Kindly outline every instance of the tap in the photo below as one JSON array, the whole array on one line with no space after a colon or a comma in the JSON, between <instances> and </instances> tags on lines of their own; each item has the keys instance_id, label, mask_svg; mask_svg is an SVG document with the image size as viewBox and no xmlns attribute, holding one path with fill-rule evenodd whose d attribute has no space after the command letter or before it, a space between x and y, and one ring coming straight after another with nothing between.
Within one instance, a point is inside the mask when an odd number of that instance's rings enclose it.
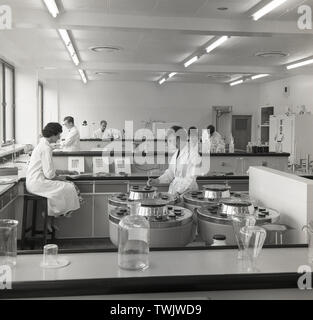
<instances>
[{"instance_id":1,"label":"tap","mask_svg":"<svg viewBox=\"0 0 313 320\"><path fill-rule=\"evenodd\" d=\"M305 159L300 159L300 165L296 165L295 163L294 167L295 165L295 169L305 169L305 173L309 174L312 173L312 168L313 160L310 160L310 156L311 155L307 154Z\"/></svg>"}]
</instances>

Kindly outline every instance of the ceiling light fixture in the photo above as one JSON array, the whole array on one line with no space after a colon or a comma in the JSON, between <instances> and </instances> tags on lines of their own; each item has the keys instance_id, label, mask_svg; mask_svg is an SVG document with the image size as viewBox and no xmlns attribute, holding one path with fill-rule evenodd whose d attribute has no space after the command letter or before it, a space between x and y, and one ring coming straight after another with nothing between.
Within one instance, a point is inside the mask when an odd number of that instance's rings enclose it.
<instances>
[{"instance_id":1,"label":"ceiling light fixture","mask_svg":"<svg viewBox=\"0 0 313 320\"><path fill-rule=\"evenodd\" d=\"M257 74L259 75L255 75L251 77L251 80L254 80L262 78L267 77L270 75L268 74Z\"/></svg>"},{"instance_id":2,"label":"ceiling light fixture","mask_svg":"<svg viewBox=\"0 0 313 320\"><path fill-rule=\"evenodd\" d=\"M310 59L306 60L296 63L289 65L286 67L288 70L304 66L311 64L313 64L313 59Z\"/></svg>"},{"instance_id":3,"label":"ceiling light fixture","mask_svg":"<svg viewBox=\"0 0 313 320\"><path fill-rule=\"evenodd\" d=\"M158 83L161 85L167 80L164 78L161 79L161 81L160 79Z\"/></svg>"},{"instance_id":4,"label":"ceiling light fixture","mask_svg":"<svg viewBox=\"0 0 313 320\"><path fill-rule=\"evenodd\" d=\"M56 0L43 0L48 10L54 19L55 18L56 18L60 12L59 11L58 7L55 1Z\"/></svg>"},{"instance_id":5,"label":"ceiling light fixture","mask_svg":"<svg viewBox=\"0 0 313 320\"><path fill-rule=\"evenodd\" d=\"M289 53L280 51L260 51L262 52L257 52L254 54L256 57L267 58L283 58L289 56Z\"/></svg>"},{"instance_id":6,"label":"ceiling light fixture","mask_svg":"<svg viewBox=\"0 0 313 320\"><path fill-rule=\"evenodd\" d=\"M171 72L168 76L169 79L173 77L178 73L176 72Z\"/></svg>"},{"instance_id":7,"label":"ceiling light fixture","mask_svg":"<svg viewBox=\"0 0 313 320\"><path fill-rule=\"evenodd\" d=\"M223 36L221 37L212 43L206 48L206 52L209 53L215 49L226 41L228 40L228 36Z\"/></svg>"},{"instance_id":8,"label":"ceiling light fixture","mask_svg":"<svg viewBox=\"0 0 313 320\"><path fill-rule=\"evenodd\" d=\"M84 84L88 83L87 82L87 78L84 70L80 69L78 69L78 71Z\"/></svg>"},{"instance_id":9,"label":"ceiling light fixture","mask_svg":"<svg viewBox=\"0 0 313 320\"><path fill-rule=\"evenodd\" d=\"M80 62L71 40L68 31L65 29L58 29L58 31L69 53L72 60L76 66L79 65Z\"/></svg>"},{"instance_id":10,"label":"ceiling light fixture","mask_svg":"<svg viewBox=\"0 0 313 320\"><path fill-rule=\"evenodd\" d=\"M233 86L238 85L243 83L243 80L240 80L232 82L231 81L230 86Z\"/></svg>"},{"instance_id":11,"label":"ceiling light fixture","mask_svg":"<svg viewBox=\"0 0 313 320\"><path fill-rule=\"evenodd\" d=\"M278 7L287 1L288 0L273 0L263 7L257 11L252 15L253 19L253 20L257 21L258 20L262 17Z\"/></svg>"},{"instance_id":12,"label":"ceiling light fixture","mask_svg":"<svg viewBox=\"0 0 313 320\"><path fill-rule=\"evenodd\" d=\"M122 50L122 47L115 46L109 45L100 45L98 46L94 46L89 48L91 51L99 53L100 52L108 53L112 53L117 52Z\"/></svg>"},{"instance_id":13,"label":"ceiling light fixture","mask_svg":"<svg viewBox=\"0 0 313 320\"><path fill-rule=\"evenodd\" d=\"M195 56L185 62L184 65L185 69L186 68L198 60L200 58L197 56Z\"/></svg>"}]
</instances>

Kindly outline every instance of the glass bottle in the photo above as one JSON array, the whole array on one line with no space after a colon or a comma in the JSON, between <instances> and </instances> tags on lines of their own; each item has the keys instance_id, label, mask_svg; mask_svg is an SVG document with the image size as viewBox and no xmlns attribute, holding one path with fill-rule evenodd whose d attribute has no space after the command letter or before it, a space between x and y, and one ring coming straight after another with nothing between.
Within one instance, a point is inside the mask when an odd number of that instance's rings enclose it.
<instances>
[{"instance_id":1,"label":"glass bottle","mask_svg":"<svg viewBox=\"0 0 313 320\"><path fill-rule=\"evenodd\" d=\"M149 246L150 228L149 221L145 217L138 215L139 203L129 203L130 211L130 215L125 216L119 223L118 232L118 264L120 268L131 270L145 269L145 268L149 267Z\"/></svg>"}]
</instances>

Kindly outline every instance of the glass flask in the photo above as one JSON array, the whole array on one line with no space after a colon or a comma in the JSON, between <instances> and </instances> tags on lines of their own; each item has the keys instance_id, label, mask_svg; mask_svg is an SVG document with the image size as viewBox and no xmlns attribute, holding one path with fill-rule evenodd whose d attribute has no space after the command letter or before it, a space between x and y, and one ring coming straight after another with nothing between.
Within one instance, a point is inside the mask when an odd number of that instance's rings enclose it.
<instances>
[{"instance_id":1,"label":"glass flask","mask_svg":"<svg viewBox=\"0 0 313 320\"><path fill-rule=\"evenodd\" d=\"M243 227L250 226L254 226L256 222L256 219L254 215L250 214L237 214L231 216L233 229L236 240L238 247L238 259L242 259L244 250L245 249L242 237L240 231Z\"/></svg>"},{"instance_id":2,"label":"glass flask","mask_svg":"<svg viewBox=\"0 0 313 320\"><path fill-rule=\"evenodd\" d=\"M313 221L310 221L309 224L304 226L302 230L305 231L307 231L307 235L308 249L308 261L311 265L313 262Z\"/></svg>"},{"instance_id":3,"label":"glass flask","mask_svg":"<svg viewBox=\"0 0 313 320\"><path fill-rule=\"evenodd\" d=\"M0 266L3 265L7 265L14 266L16 265L17 249L17 229L18 221L9 219L0 219Z\"/></svg>"},{"instance_id":4,"label":"glass flask","mask_svg":"<svg viewBox=\"0 0 313 320\"><path fill-rule=\"evenodd\" d=\"M257 259L259 256L263 247L264 242L266 238L266 234L267 234L265 229L259 226L244 226L246 227L241 228L240 232L243 245L244 245L244 259L248 262L252 269L254 269L256 264Z\"/></svg>"},{"instance_id":5,"label":"glass flask","mask_svg":"<svg viewBox=\"0 0 313 320\"><path fill-rule=\"evenodd\" d=\"M149 267L149 246L150 228L149 221L144 217L138 215L138 211L141 203L129 203L128 205L130 208L130 215L125 216L120 222L118 228L118 264L120 268L124 269L133 270L137 270L144 269Z\"/></svg>"}]
</instances>

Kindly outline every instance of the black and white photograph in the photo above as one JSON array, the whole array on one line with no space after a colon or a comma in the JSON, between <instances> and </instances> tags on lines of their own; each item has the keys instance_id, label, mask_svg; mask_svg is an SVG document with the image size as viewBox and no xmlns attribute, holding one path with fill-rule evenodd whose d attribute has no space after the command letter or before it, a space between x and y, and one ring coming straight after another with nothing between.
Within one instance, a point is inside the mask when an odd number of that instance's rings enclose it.
<instances>
[{"instance_id":1,"label":"black and white photograph","mask_svg":"<svg viewBox=\"0 0 313 320\"><path fill-rule=\"evenodd\" d=\"M0 0L0 300L10 302L24 300L46 303L52 300L76 302L74 310L88 311L87 305L77 301L98 300L88 315L95 311L104 319L167 318L208 319L210 304L219 300L313 300L313 0ZM46 313L57 308L46 305Z\"/></svg>"}]
</instances>

